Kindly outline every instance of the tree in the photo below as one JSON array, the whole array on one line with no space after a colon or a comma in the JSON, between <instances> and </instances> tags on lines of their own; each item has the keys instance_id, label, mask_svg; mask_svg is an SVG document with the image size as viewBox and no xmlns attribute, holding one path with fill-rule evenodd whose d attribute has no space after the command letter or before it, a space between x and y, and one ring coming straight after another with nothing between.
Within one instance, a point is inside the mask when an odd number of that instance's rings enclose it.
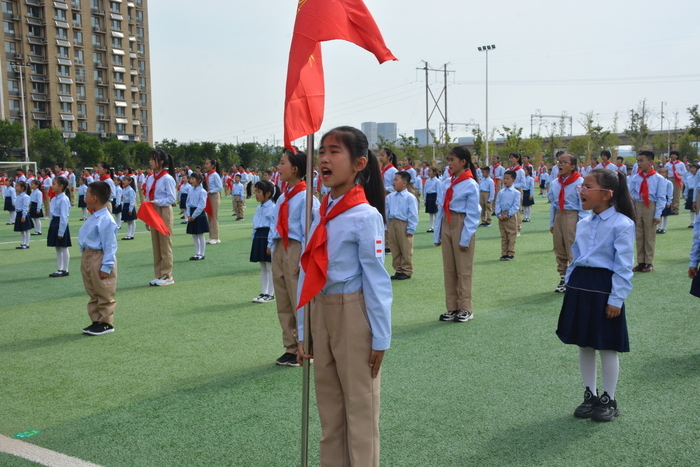
<instances>
[{"instance_id":1,"label":"tree","mask_svg":"<svg viewBox=\"0 0 700 467\"><path fill-rule=\"evenodd\" d=\"M532 158L536 157L542 153L543 141L544 141L542 137L538 135L534 135L529 139L523 140L521 144L521 151L524 155L528 155Z\"/></svg>"},{"instance_id":2,"label":"tree","mask_svg":"<svg viewBox=\"0 0 700 467\"><path fill-rule=\"evenodd\" d=\"M583 156L587 155L586 159L588 162L590 155L590 151L589 147L590 141L587 135L584 135L573 137L567 146L567 151L577 156Z\"/></svg>"},{"instance_id":3,"label":"tree","mask_svg":"<svg viewBox=\"0 0 700 467\"><path fill-rule=\"evenodd\" d=\"M105 143L103 147L105 157L111 166L119 170L124 168L130 165L129 154L126 144L116 138L112 138Z\"/></svg>"},{"instance_id":4,"label":"tree","mask_svg":"<svg viewBox=\"0 0 700 467\"><path fill-rule=\"evenodd\" d=\"M234 164L240 164L240 159L236 151L236 145L229 143L223 143L218 145L218 151L220 163L221 167L226 169L230 168ZM269 166L260 166L259 169L265 169L269 168Z\"/></svg>"},{"instance_id":5,"label":"tree","mask_svg":"<svg viewBox=\"0 0 700 467\"><path fill-rule=\"evenodd\" d=\"M414 161L419 159L419 155L418 138L410 136L406 136L405 134L400 134L400 144L399 142L400 149L397 150L396 153L399 160L406 156L411 157Z\"/></svg>"},{"instance_id":6,"label":"tree","mask_svg":"<svg viewBox=\"0 0 700 467\"><path fill-rule=\"evenodd\" d=\"M648 124L649 118L648 110L645 108L646 100L643 100L638 110L633 109L629 111L629 118L628 127L624 130L634 151L638 152L648 144L650 131Z\"/></svg>"},{"instance_id":7,"label":"tree","mask_svg":"<svg viewBox=\"0 0 700 467\"><path fill-rule=\"evenodd\" d=\"M668 152L669 144L669 136L665 134L656 134L651 137L651 142L653 149L656 154L663 154Z\"/></svg>"},{"instance_id":8,"label":"tree","mask_svg":"<svg viewBox=\"0 0 700 467\"><path fill-rule=\"evenodd\" d=\"M146 142L136 142L138 143L131 144L128 149L130 156L130 160L134 167L139 168L144 168L149 166L150 154L154 149Z\"/></svg>"},{"instance_id":9,"label":"tree","mask_svg":"<svg viewBox=\"0 0 700 467\"><path fill-rule=\"evenodd\" d=\"M11 155L14 148L18 148L22 144L23 128L19 122L12 123L8 120L0 120L0 157L4 160L8 160Z\"/></svg>"},{"instance_id":10,"label":"tree","mask_svg":"<svg viewBox=\"0 0 700 467\"><path fill-rule=\"evenodd\" d=\"M691 162L696 160L698 156L698 147L694 145L692 139L694 139L696 135L692 135L690 129L680 137L678 143L678 150L682 159L683 157L687 157Z\"/></svg>"},{"instance_id":11,"label":"tree","mask_svg":"<svg viewBox=\"0 0 700 467\"><path fill-rule=\"evenodd\" d=\"M688 134L694 137L697 143L700 139L700 112L697 104L687 109L690 117L690 124L688 128Z\"/></svg>"},{"instance_id":12,"label":"tree","mask_svg":"<svg viewBox=\"0 0 700 467\"><path fill-rule=\"evenodd\" d=\"M521 148L522 136L523 127L517 127L517 124L514 124L513 127L502 126L503 130L499 130L499 132L505 139L504 145L502 151L504 156L510 153L519 153Z\"/></svg>"},{"instance_id":13,"label":"tree","mask_svg":"<svg viewBox=\"0 0 700 467\"><path fill-rule=\"evenodd\" d=\"M104 155L101 140L96 136L90 136L79 131L74 138L71 138L68 142L68 146L76 158L75 163L77 167L95 167L97 163L103 159Z\"/></svg>"},{"instance_id":14,"label":"tree","mask_svg":"<svg viewBox=\"0 0 700 467\"><path fill-rule=\"evenodd\" d=\"M485 148L486 148L482 130L479 128L473 128L472 133L474 137L473 146L475 155L480 156L484 155ZM487 165L490 161L486 161Z\"/></svg>"},{"instance_id":15,"label":"tree","mask_svg":"<svg viewBox=\"0 0 700 467\"><path fill-rule=\"evenodd\" d=\"M49 167L53 168L54 164L61 163L67 165L71 165L67 147L63 141L63 136L61 131L54 127L49 127L44 129L34 126L29 133L30 159L36 162L41 167Z\"/></svg>"}]
</instances>

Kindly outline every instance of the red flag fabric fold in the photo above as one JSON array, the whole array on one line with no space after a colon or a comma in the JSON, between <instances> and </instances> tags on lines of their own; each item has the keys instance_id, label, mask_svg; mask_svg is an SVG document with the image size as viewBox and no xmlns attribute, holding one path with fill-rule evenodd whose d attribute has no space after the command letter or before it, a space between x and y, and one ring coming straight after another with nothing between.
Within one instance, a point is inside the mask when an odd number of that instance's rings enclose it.
<instances>
[{"instance_id":1,"label":"red flag fabric fold","mask_svg":"<svg viewBox=\"0 0 700 467\"><path fill-rule=\"evenodd\" d=\"M165 235L170 235L168 227L165 222L155 209L151 202L142 202L137 213L137 218L141 220L151 227Z\"/></svg>"},{"instance_id":2,"label":"red flag fabric fold","mask_svg":"<svg viewBox=\"0 0 700 467\"><path fill-rule=\"evenodd\" d=\"M211 202L209 197L207 194L205 209L204 207L204 212L208 214L211 217L213 217L213 210L211 204Z\"/></svg>"},{"instance_id":3,"label":"red flag fabric fold","mask_svg":"<svg viewBox=\"0 0 700 467\"><path fill-rule=\"evenodd\" d=\"M293 150L292 141L319 130L323 119L325 94L320 42L339 39L351 42L373 53L380 63L390 60L397 60L385 45L382 35L369 11L362 0L299 0L290 53L286 87L284 123L285 131L284 142L286 147Z\"/></svg>"}]
</instances>

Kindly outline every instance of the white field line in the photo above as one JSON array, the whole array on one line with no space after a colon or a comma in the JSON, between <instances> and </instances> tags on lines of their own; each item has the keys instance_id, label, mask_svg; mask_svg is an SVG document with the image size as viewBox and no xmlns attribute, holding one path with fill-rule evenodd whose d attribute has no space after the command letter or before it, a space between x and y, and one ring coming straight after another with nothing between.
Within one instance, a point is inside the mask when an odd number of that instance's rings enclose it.
<instances>
[{"instance_id":1,"label":"white field line","mask_svg":"<svg viewBox=\"0 0 700 467\"><path fill-rule=\"evenodd\" d=\"M101 466L86 461L40 447L33 444L0 435L0 452L6 453L32 461L48 467L99 467Z\"/></svg>"}]
</instances>

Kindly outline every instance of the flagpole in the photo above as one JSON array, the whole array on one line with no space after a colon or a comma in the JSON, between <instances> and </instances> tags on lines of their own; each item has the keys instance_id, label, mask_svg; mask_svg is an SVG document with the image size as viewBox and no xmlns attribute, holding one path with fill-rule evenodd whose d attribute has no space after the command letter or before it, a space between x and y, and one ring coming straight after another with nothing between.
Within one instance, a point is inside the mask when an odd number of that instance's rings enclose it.
<instances>
[{"instance_id":1,"label":"flagpole","mask_svg":"<svg viewBox=\"0 0 700 467\"><path fill-rule=\"evenodd\" d=\"M301 439L301 467L308 467L308 437L310 385L310 360L306 358L303 362L302 407L302 417L301 424L302 428ZM311 215L313 207L313 199L314 195L313 190L315 181L313 175L314 163L314 133L307 135L306 146L307 155L306 188L305 237L304 248L305 248L311 227ZM304 353L309 354L311 338L310 319L310 302L304 306Z\"/></svg>"}]
</instances>

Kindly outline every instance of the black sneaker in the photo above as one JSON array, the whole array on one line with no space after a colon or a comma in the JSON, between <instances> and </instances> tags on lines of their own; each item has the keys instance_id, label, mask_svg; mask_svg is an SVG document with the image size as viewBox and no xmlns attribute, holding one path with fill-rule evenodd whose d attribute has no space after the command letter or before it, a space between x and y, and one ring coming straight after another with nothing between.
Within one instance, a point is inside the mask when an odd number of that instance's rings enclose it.
<instances>
[{"instance_id":1,"label":"black sneaker","mask_svg":"<svg viewBox=\"0 0 700 467\"><path fill-rule=\"evenodd\" d=\"M91 325L87 327L82 329L83 334L84 333L88 333L86 332L93 326L99 323L93 321Z\"/></svg>"},{"instance_id":2,"label":"black sneaker","mask_svg":"<svg viewBox=\"0 0 700 467\"><path fill-rule=\"evenodd\" d=\"M434 233L434 229L432 228L430 228L425 232L430 233Z\"/></svg>"},{"instance_id":3,"label":"black sneaker","mask_svg":"<svg viewBox=\"0 0 700 467\"><path fill-rule=\"evenodd\" d=\"M31 233L30 235L35 236L41 236L42 234L42 232L33 232L35 233Z\"/></svg>"},{"instance_id":4,"label":"black sneaker","mask_svg":"<svg viewBox=\"0 0 700 467\"><path fill-rule=\"evenodd\" d=\"M632 270L634 272L641 272L645 265L644 263L639 263L639 264L635 266Z\"/></svg>"},{"instance_id":5,"label":"black sneaker","mask_svg":"<svg viewBox=\"0 0 700 467\"><path fill-rule=\"evenodd\" d=\"M395 280L404 280L411 279L411 276L408 275L404 273L397 273L395 276Z\"/></svg>"},{"instance_id":6,"label":"black sneaker","mask_svg":"<svg viewBox=\"0 0 700 467\"><path fill-rule=\"evenodd\" d=\"M442 321L454 321L454 319L459 310L456 310L452 311L448 311L440 315L439 320Z\"/></svg>"},{"instance_id":7,"label":"black sneaker","mask_svg":"<svg viewBox=\"0 0 700 467\"><path fill-rule=\"evenodd\" d=\"M114 327L108 324L104 323L95 323L82 331L86 334L94 336L108 334L114 332Z\"/></svg>"},{"instance_id":8,"label":"black sneaker","mask_svg":"<svg viewBox=\"0 0 700 467\"><path fill-rule=\"evenodd\" d=\"M617 406L616 400L612 400L606 392L598 399L597 404L593 407L591 419L598 422L606 422L611 421L620 414L619 410Z\"/></svg>"},{"instance_id":9,"label":"black sneaker","mask_svg":"<svg viewBox=\"0 0 700 467\"><path fill-rule=\"evenodd\" d=\"M459 310L457 314L456 314L454 318L454 322L465 322L470 320L474 318L472 312L464 310Z\"/></svg>"},{"instance_id":10,"label":"black sneaker","mask_svg":"<svg viewBox=\"0 0 700 467\"><path fill-rule=\"evenodd\" d=\"M652 264L646 263L641 270L641 272L645 272L645 273L649 272L653 272L654 269Z\"/></svg>"},{"instance_id":11,"label":"black sneaker","mask_svg":"<svg viewBox=\"0 0 700 467\"><path fill-rule=\"evenodd\" d=\"M65 271L59 270L55 272L50 274L49 273L49 277L64 277L69 276L69 272L67 271Z\"/></svg>"},{"instance_id":12,"label":"black sneaker","mask_svg":"<svg viewBox=\"0 0 700 467\"><path fill-rule=\"evenodd\" d=\"M598 403L599 398L593 394L589 387L586 387L584 394L584 401L575 409L574 413L574 417L586 419L591 418L594 408Z\"/></svg>"},{"instance_id":13,"label":"black sneaker","mask_svg":"<svg viewBox=\"0 0 700 467\"><path fill-rule=\"evenodd\" d=\"M296 359L296 355L291 353L285 352L281 357L277 359L275 363L276 365L285 366L296 367L300 366Z\"/></svg>"},{"instance_id":14,"label":"black sneaker","mask_svg":"<svg viewBox=\"0 0 700 467\"><path fill-rule=\"evenodd\" d=\"M557 293L565 293L566 291L566 285L564 280L561 280L559 284L555 289L554 292Z\"/></svg>"}]
</instances>

